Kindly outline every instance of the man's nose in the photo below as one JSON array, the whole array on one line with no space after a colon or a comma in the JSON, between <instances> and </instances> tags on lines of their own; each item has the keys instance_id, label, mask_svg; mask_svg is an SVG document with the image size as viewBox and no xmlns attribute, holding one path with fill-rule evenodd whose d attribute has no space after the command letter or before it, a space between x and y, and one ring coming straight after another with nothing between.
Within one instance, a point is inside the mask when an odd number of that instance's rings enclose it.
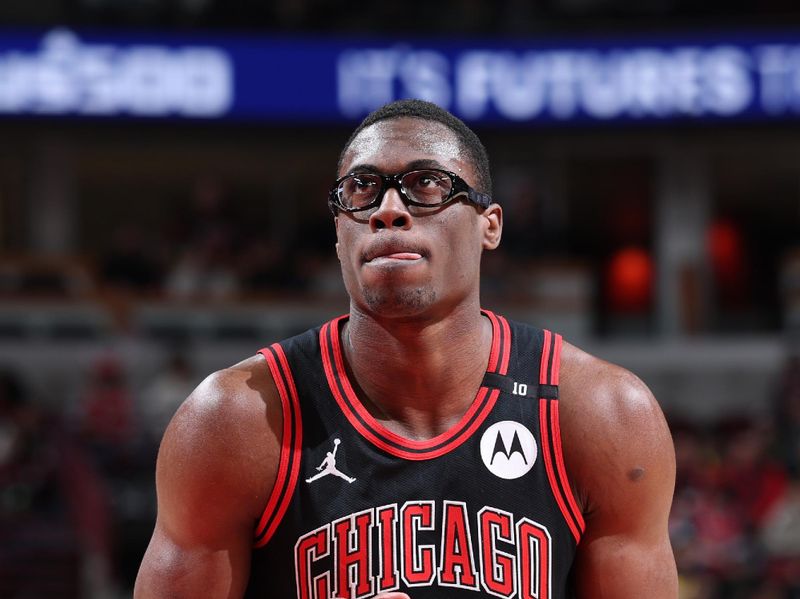
<instances>
[{"instance_id":1,"label":"man's nose","mask_svg":"<svg viewBox=\"0 0 800 599\"><path fill-rule=\"evenodd\" d=\"M411 224L411 217L407 206L400 195L400 191L390 186L385 192L377 208L371 215L369 221L373 231L384 229L398 228L399 229L408 229Z\"/></svg>"}]
</instances>

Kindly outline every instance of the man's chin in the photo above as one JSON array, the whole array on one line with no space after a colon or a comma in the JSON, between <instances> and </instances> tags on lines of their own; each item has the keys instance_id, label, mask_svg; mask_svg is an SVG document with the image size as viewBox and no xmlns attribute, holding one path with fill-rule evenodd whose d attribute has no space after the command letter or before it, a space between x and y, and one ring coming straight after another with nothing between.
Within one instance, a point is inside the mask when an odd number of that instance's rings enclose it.
<instances>
[{"instance_id":1,"label":"man's chin","mask_svg":"<svg viewBox=\"0 0 800 599\"><path fill-rule=\"evenodd\" d=\"M364 289L362 297L368 311L377 316L392 318L414 316L424 312L436 303L437 295L433 289L421 287L413 288L373 289Z\"/></svg>"}]
</instances>

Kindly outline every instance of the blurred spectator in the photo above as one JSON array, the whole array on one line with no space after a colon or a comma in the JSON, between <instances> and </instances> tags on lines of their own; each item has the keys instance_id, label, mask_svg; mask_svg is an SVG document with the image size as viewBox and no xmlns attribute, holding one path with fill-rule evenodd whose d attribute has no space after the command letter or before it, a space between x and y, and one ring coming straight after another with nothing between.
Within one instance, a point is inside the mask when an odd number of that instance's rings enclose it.
<instances>
[{"instance_id":1,"label":"blurred spectator","mask_svg":"<svg viewBox=\"0 0 800 599\"><path fill-rule=\"evenodd\" d=\"M204 239L210 236L231 243L247 222L237 214L229 191L225 184L217 178L209 176L202 176L195 181L190 194L188 207L183 202L175 204L179 207L168 232L169 242L183 246L202 245Z\"/></svg>"},{"instance_id":2,"label":"blurred spectator","mask_svg":"<svg viewBox=\"0 0 800 599\"><path fill-rule=\"evenodd\" d=\"M794 355L789 358L783 370L775 405L776 411L776 424L779 449L783 458L795 476L800 476L800 356Z\"/></svg>"},{"instance_id":3,"label":"blurred spectator","mask_svg":"<svg viewBox=\"0 0 800 599\"><path fill-rule=\"evenodd\" d=\"M532 177L515 169L509 169L505 173L496 195L501 199L504 209L514 216L504 222L502 243L501 248L506 252L521 259L533 257L547 251L550 234L544 227L543 200Z\"/></svg>"},{"instance_id":4,"label":"blurred spectator","mask_svg":"<svg viewBox=\"0 0 800 599\"><path fill-rule=\"evenodd\" d=\"M105 283L121 290L139 292L154 292L161 281L162 274L158 265L146 243L143 231L136 225L129 223L122 226L114 232L112 246L105 254L100 269L100 275Z\"/></svg>"},{"instance_id":5,"label":"blurred spectator","mask_svg":"<svg viewBox=\"0 0 800 599\"><path fill-rule=\"evenodd\" d=\"M788 482L787 468L770 454L770 444L773 438L771 427L765 424L748 423L737 424L733 432L726 435L724 457L721 472L721 488L735 500L752 526L758 527L762 524L765 517L787 490Z\"/></svg>"},{"instance_id":6,"label":"blurred spectator","mask_svg":"<svg viewBox=\"0 0 800 599\"><path fill-rule=\"evenodd\" d=\"M265 239L256 239L247 248L241 261L241 274L243 288L251 292L278 292L295 291L302 288L302 281L301 276L296 267L297 261L290 248L278 242Z\"/></svg>"},{"instance_id":7,"label":"blurred spectator","mask_svg":"<svg viewBox=\"0 0 800 599\"><path fill-rule=\"evenodd\" d=\"M159 372L156 376L142 391L138 409L143 431L151 444L158 445L167 425L177 409L183 401L191 392L195 385L190 369L183 352L179 351L174 351L164 369Z\"/></svg>"},{"instance_id":8,"label":"blurred spectator","mask_svg":"<svg viewBox=\"0 0 800 599\"><path fill-rule=\"evenodd\" d=\"M239 291L240 286L237 274L234 267L235 263L229 241L224 232L220 231L211 232L201 241L185 250L181 258L167 275L166 284L167 295L173 299L186 300L220 300L233 299Z\"/></svg>"},{"instance_id":9,"label":"blurred spectator","mask_svg":"<svg viewBox=\"0 0 800 599\"><path fill-rule=\"evenodd\" d=\"M682 597L715 599L719 597L750 599L755 597L783 599L790 588L783 579L772 576L772 561L764 543L766 530L785 501L788 485L785 468L769 454L770 428L761 424L738 422L721 426L714 435L685 426L676 428L674 435L678 473L672 512L670 518L670 532L677 561L682 577ZM791 519L792 508L788 506L785 518Z\"/></svg>"},{"instance_id":10,"label":"blurred spectator","mask_svg":"<svg viewBox=\"0 0 800 599\"><path fill-rule=\"evenodd\" d=\"M718 489L688 486L676 491L670 521L670 532L679 569L687 581L691 580L695 586L706 588L708 579L727 580L740 577L752 561L752 546L749 542L745 520L739 506Z\"/></svg>"},{"instance_id":11,"label":"blurred spectator","mask_svg":"<svg viewBox=\"0 0 800 599\"><path fill-rule=\"evenodd\" d=\"M248 240L245 221L236 214L229 193L221 181L211 177L201 177L195 182L188 208L184 206L176 215L167 233L168 246L179 251L178 258L173 260L165 279L165 291L170 298L182 300L210 300L233 299L241 289L236 267L242 245Z\"/></svg>"},{"instance_id":12,"label":"blurred spectator","mask_svg":"<svg viewBox=\"0 0 800 599\"><path fill-rule=\"evenodd\" d=\"M53 485L57 482L53 475L58 455L53 452L52 444L45 442L47 414L31 402L18 377L11 372L5 371L0 374L0 518L11 515L15 516L30 510L49 512L53 507Z\"/></svg>"},{"instance_id":13,"label":"blurred spectator","mask_svg":"<svg viewBox=\"0 0 800 599\"><path fill-rule=\"evenodd\" d=\"M343 298L347 297L342 278L340 264L335 258L321 256L315 253L306 253L298 257L296 272L297 276L296 284L299 289L301 287L314 298L335 301L338 305Z\"/></svg>"},{"instance_id":14,"label":"blurred spectator","mask_svg":"<svg viewBox=\"0 0 800 599\"><path fill-rule=\"evenodd\" d=\"M760 539L769 557L769 574L771 579L776 580L792 589L796 596L800 595L800 479L794 479L783 495L766 515L760 533Z\"/></svg>"},{"instance_id":15,"label":"blurred spectator","mask_svg":"<svg viewBox=\"0 0 800 599\"><path fill-rule=\"evenodd\" d=\"M121 363L114 357L103 357L96 362L91 373L88 388L83 399L80 427L83 439L104 471L110 472L119 459L126 453L135 433L132 410L132 403L125 379Z\"/></svg>"},{"instance_id":16,"label":"blurred spectator","mask_svg":"<svg viewBox=\"0 0 800 599\"><path fill-rule=\"evenodd\" d=\"M90 460L79 461L73 467L72 477L78 480L90 480L91 474L95 470L102 475L102 484L93 486L83 482L84 495L83 504L91 506L90 512L99 514L83 520L80 528L94 532L92 536L96 550L91 553L95 557L88 564L94 577L103 580L109 577L119 585L132 587L136 568L146 545L142 537L148 534L154 512L154 501L152 484L155 459L154 447L141 433L136 421L132 399L122 363L116 356L104 356L97 361L89 373L88 385L81 403L82 410L79 426L83 448Z\"/></svg>"},{"instance_id":17,"label":"blurred spectator","mask_svg":"<svg viewBox=\"0 0 800 599\"><path fill-rule=\"evenodd\" d=\"M0 597L54 597L107 596L112 590L112 573L110 565L111 541L109 522L109 504L104 485L91 464L69 434L59 414L50 413L35 403L16 375L8 371L0 373Z\"/></svg>"}]
</instances>

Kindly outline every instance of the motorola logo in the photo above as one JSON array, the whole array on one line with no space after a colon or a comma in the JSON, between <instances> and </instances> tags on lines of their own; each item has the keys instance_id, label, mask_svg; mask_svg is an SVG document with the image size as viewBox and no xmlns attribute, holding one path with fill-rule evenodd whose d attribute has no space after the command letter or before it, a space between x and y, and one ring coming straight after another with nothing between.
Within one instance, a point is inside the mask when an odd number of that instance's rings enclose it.
<instances>
[{"instance_id":1,"label":"motorola logo","mask_svg":"<svg viewBox=\"0 0 800 599\"><path fill-rule=\"evenodd\" d=\"M490 426L484 433L480 442L480 450L483 463L491 473L500 478L508 480L519 478L528 472L534 465L538 452L536 442L530 430L518 422L512 421L501 421Z\"/></svg>"}]
</instances>

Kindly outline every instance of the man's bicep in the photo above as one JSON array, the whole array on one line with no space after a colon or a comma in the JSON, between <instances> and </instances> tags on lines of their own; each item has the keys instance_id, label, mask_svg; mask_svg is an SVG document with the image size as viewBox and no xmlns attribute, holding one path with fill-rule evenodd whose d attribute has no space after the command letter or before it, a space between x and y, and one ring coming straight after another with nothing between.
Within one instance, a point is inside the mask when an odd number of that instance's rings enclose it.
<instances>
[{"instance_id":1,"label":"man's bicep","mask_svg":"<svg viewBox=\"0 0 800 599\"><path fill-rule=\"evenodd\" d=\"M229 599L243 597L249 572L250 544L243 540L237 540L224 547L213 547L202 545L182 546L157 524L153 536L145 554L137 578L134 593L134 599L174 599L202 597L212 599Z\"/></svg>"},{"instance_id":2,"label":"man's bicep","mask_svg":"<svg viewBox=\"0 0 800 599\"><path fill-rule=\"evenodd\" d=\"M136 599L208 597L212 599L242 597L249 569L251 533L235 517L235 504L225 504L229 509L219 509L223 504L215 494L213 479L216 468L213 460L209 461L194 441L176 429L183 425L184 416L178 415L165 435L159 455L157 471L158 517L153 535L142 562L136 583L135 594ZM220 481L220 488L227 486Z\"/></svg>"},{"instance_id":3,"label":"man's bicep","mask_svg":"<svg viewBox=\"0 0 800 599\"><path fill-rule=\"evenodd\" d=\"M583 471L584 480L588 483L588 495L585 536L579 543L574 572L576 586L580 598L637 599L642 596L657 599L675 599L677 595L677 574L668 532L668 520L674 487L675 463L672 440L661 410L649 390L636 378L626 375L617 380L614 393L609 394L598 419L605 419L592 445L591 459L584 462L594 467Z\"/></svg>"},{"instance_id":4,"label":"man's bicep","mask_svg":"<svg viewBox=\"0 0 800 599\"><path fill-rule=\"evenodd\" d=\"M637 599L643 597L654 599L675 599L678 595L678 583L675 563L669 540L666 536L657 540L651 539L644 541L624 535L616 535L587 539L579 552L575 566L576 588L581 599Z\"/></svg>"},{"instance_id":5,"label":"man's bicep","mask_svg":"<svg viewBox=\"0 0 800 599\"><path fill-rule=\"evenodd\" d=\"M276 465L274 447L278 443L262 414L265 404L254 403L240 390L235 372L208 378L183 404L167 428L159 452L156 470L158 516L155 530L141 566L136 588L137 597L197 597L224 598L241 597L247 582L255 524L263 508ZM252 438L262 439L262 443L253 447Z\"/></svg>"},{"instance_id":6,"label":"man's bicep","mask_svg":"<svg viewBox=\"0 0 800 599\"><path fill-rule=\"evenodd\" d=\"M605 514L592 514L587 522L586 534L579 544L573 572L580 599L637 599L644 596L653 599L675 599L678 595L677 571L669 537L667 524L672 485L668 478L643 491L628 487L629 497L617 497L617 505ZM625 485L620 485L620 494L626 493Z\"/></svg>"},{"instance_id":7,"label":"man's bicep","mask_svg":"<svg viewBox=\"0 0 800 599\"><path fill-rule=\"evenodd\" d=\"M613 598L618 599L637 599L644 596L653 599L676 599L678 592L676 566L667 529L668 503L663 496L647 498L640 496L632 503L621 502L621 509L628 511L627 521L602 522L599 516L587 524L587 533L580 543L573 572L579 597L589 599Z\"/></svg>"}]
</instances>

